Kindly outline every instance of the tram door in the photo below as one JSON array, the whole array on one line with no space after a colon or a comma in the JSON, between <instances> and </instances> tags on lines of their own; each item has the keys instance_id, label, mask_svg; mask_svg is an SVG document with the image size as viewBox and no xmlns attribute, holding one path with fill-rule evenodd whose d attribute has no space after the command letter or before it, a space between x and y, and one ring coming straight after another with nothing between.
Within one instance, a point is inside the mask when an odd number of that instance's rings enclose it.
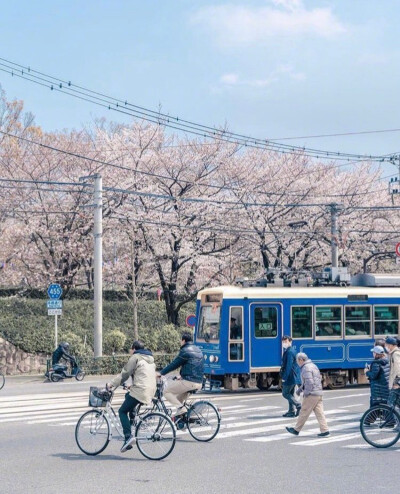
<instances>
[{"instance_id":1,"label":"tram door","mask_svg":"<svg viewBox=\"0 0 400 494\"><path fill-rule=\"evenodd\" d=\"M250 314L251 364L251 368L274 367L279 367L281 363L282 310L281 304L257 303L251 304Z\"/></svg>"}]
</instances>

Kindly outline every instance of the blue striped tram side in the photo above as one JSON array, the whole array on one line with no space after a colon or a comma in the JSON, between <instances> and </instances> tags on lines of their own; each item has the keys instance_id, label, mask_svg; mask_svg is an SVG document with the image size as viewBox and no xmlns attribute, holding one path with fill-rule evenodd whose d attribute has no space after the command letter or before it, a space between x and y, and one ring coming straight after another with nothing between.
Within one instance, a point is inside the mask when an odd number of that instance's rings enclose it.
<instances>
[{"instance_id":1,"label":"blue striped tram side","mask_svg":"<svg viewBox=\"0 0 400 494\"><path fill-rule=\"evenodd\" d=\"M282 351L281 337L285 334L292 335L294 349L306 353L322 370L325 384L331 388L344 386L348 382L366 382L363 370L366 362L372 361L371 349L375 340L390 335L399 336L400 288L362 287L287 287L248 288L224 286L201 291L198 295L197 306L197 322L195 332L195 341L203 350L205 361L205 373L208 378L221 381L226 388L235 389L240 383L245 387L256 385L261 389L268 389L271 385L279 383L279 373Z\"/></svg>"}]
</instances>

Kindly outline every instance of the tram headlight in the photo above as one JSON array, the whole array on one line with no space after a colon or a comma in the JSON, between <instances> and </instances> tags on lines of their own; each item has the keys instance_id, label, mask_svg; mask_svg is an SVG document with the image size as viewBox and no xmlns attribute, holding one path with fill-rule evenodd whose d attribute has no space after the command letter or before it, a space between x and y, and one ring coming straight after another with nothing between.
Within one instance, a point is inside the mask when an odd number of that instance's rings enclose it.
<instances>
[{"instance_id":1,"label":"tram headlight","mask_svg":"<svg viewBox=\"0 0 400 494\"><path fill-rule=\"evenodd\" d=\"M217 356L215 356L215 362L216 364L219 360L219 357Z\"/></svg>"},{"instance_id":2,"label":"tram headlight","mask_svg":"<svg viewBox=\"0 0 400 494\"><path fill-rule=\"evenodd\" d=\"M215 360L215 356L214 355L210 355L209 360L212 364Z\"/></svg>"},{"instance_id":3,"label":"tram headlight","mask_svg":"<svg viewBox=\"0 0 400 494\"><path fill-rule=\"evenodd\" d=\"M207 356L208 355L204 354L204 360L207 360Z\"/></svg>"}]
</instances>

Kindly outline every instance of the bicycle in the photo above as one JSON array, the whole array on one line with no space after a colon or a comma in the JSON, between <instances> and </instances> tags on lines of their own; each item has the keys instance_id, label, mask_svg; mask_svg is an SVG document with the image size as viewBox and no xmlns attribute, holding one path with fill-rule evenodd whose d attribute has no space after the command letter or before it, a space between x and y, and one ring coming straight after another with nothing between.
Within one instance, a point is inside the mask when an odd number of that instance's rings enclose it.
<instances>
[{"instance_id":1,"label":"bicycle","mask_svg":"<svg viewBox=\"0 0 400 494\"><path fill-rule=\"evenodd\" d=\"M5 377L1 372L0 374L0 390L4 387L5 383Z\"/></svg>"},{"instance_id":2,"label":"bicycle","mask_svg":"<svg viewBox=\"0 0 400 494\"><path fill-rule=\"evenodd\" d=\"M98 455L104 450L115 435L114 430L118 440L125 441L121 423L111 404L115 392L91 386L89 396L89 406L94 407L79 418L75 430L75 439L80 450L90 456ZM163 413L150 410L138 405L131 417L132 433L135 437L137 447L142 455L151 460L161 460L167 457L175 447L176 439L176 430L171 418Z\"/></svg>"},{"instance_id":3,"label":"bicycle","mask_svg":"<svg viewBox=\"0 0 400 494\"><path fill-rule=\"evenodd\" d=\"M398 408L400 405L400 389L398 391L394 405L389 405L385 403L376 404L367 410L363 415L360 421L360 429L363 439L372 446L378 448L386 448L395 444L400 438L400 415Z\"/></svg>"},{"instance_id":4,"label":"bicycle","mask_svg":"<svg viewBox=\"0 0 400 494\"><path fill-rule=\"evenodd\" d=\"M178 430L183 430L187 428L191 436L196 440L202 442L208 442L215 438L220 429L221 417L219 409L209 401L205 400L199 400L194 402L185 400L183 406L187 408L187 412L179 420L175 421L175 425ZM163 393L166 383L166 378L158 380L156 395L153 401L153 406L152 410L156 410L170 416L173 411L165 405L163 398ZM193 390L188 393L193 395L197 391Z\"/></svg>"}]
</instances>

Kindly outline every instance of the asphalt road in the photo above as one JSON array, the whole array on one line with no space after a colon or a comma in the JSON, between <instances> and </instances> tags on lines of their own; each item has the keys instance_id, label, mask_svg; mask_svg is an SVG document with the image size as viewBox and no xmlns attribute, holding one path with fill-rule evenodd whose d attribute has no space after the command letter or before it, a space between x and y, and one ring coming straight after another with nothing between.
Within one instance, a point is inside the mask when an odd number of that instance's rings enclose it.
<instances>
[{"instance_id":1,"label":"asphalt road","mask_svg":"<svg viewBox=\"0 0 400 494\"><path fill-rule=\"evenodd\" d=\"M375 449L365 444L359 433L358 422L369 401L369 389L365 387L350 387L343 390L325 391L324 402L327 419L332 433L331 437L322 439L316 437L318 430L315 420L311 417L302 434L296 438L286 433L285 426L294 424L293 419L286 419L281 416L286 410L284 401L278 392L247 391L232 393L212 393L207 396L222 409L222 425L219 435L210 443L196 443L187 433L181 434L174 450L168 458L159 462L146 460L136 448L124 454L119 453L121 442L111 441L106 450L96 457L85 456L77 447L74 437L75 425L79 416L88 409L87 402L89 385L103 385L107 378L94 378L89 376L82 382L45 383L41 380L33 378L8 379L4 388L0 392L0 494L38 493L43 494L85 493L89 494L138 492L145 493L297 493L318 494L399 492L400 446L384 450ZM116 407L122 400L122 393L113 400Z\"/></svg>"}]
</instances>

